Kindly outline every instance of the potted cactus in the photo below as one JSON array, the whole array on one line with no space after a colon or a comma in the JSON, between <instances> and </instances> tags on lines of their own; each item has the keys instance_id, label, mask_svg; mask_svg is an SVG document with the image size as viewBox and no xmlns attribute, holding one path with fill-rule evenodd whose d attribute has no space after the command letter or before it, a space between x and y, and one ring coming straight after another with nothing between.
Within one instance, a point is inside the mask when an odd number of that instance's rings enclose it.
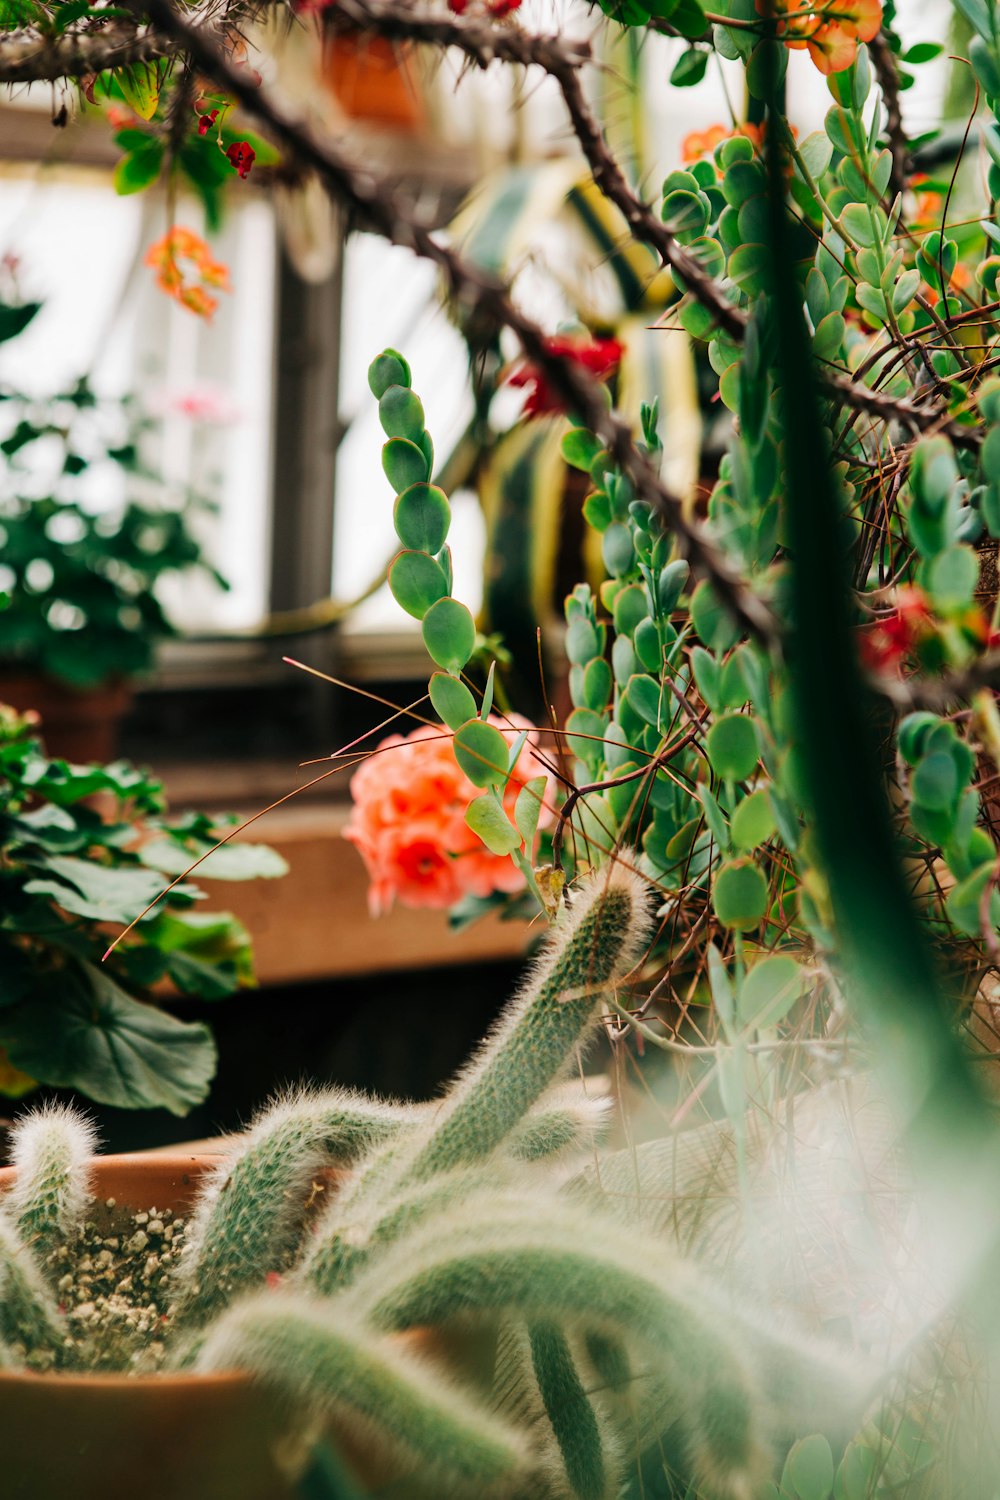
<instances>
[{"instance_id":1,"label":"potted cactus","mask_svg":"<svg viewBox=\"0 0 1000 1500\"><path fill-rule=\"evenodd\" d=\"M40 1112L21 1121L0 1217L0 1436L12 1495L106 1495L111 1465L118 1493L195 1497L238 1493L245 1500L289 1494L319 1432L328 1432L362 1484L396 1483L395 1494L613 1494L635 1453L669 1435L671 1462L712 1497L752 1496L791 1437L824 1417L837 1425L859 1416L863 1387L839 1356L775 1331L727 1302L717 1286L663 1242L626 1228L580 1193L580 1171L601 1132L607 1106L564 1082L570 1061L598 1022L607 995L640 961L651 930L646 888L624 860L583 880L557 922L531 978L442 1102L401 1107L341 1091L297 1093L278 1102L218 1161L162 1160L122 1176L120 1160L93 1158L88 1127L69 1112ZM167 1421L191 1423L190 1442L159 1446ZM334 1162L355 1167L346 1184L329 1177ZM52 1444L55 1419L74 1441Z\"/></svg>"}]
</instances>

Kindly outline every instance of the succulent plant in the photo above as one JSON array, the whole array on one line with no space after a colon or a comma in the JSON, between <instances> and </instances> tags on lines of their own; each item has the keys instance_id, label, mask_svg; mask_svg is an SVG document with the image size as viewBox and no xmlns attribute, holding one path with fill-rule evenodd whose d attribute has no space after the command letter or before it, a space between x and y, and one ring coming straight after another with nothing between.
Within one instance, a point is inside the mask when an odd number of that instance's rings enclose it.
<instances>
[{"instance_id":1,"label":"succulent plant","mask_svg":"<svg viewBox=\"0 0 1000 1500\"><path fill-rule=\"evenodd\" d=\"M709 1497L752 1500L779 1456L791 1411L820 1409L831 1419L860 1414L859 1384L837 1356L765 1325L734 1304L710 1277L670 1246L563 1188L558 1163L569 1155L578 1169L599 1138L607 1109L565 1079L573 1057L594 1031L604 1000L641 960L652 929L645 883L624 860L582 879L519 996L439 1105L407 1106L333 1089L285 1096L263 1114L207 1180L187 1227L187 1246L174 1275L163 1362L198 1372L245 1368L270 1390L293 1432L331 1419L347 1432L372 1433L406 1476L403 1493L565 1495L594 1500L615 1495L635 1454L669 1436L673 1463ZM46 1275L46 1256L76 1233L86 1202L90 1130L67 1110L28 1115L17 1128L17 1183L0 1208L0 1367L16 1367L26 1350L46 1348L55 1367L71 1367L76 1354ZM462 1380L399 1335L439 1327L456 1330L489 1356ZM318 1216L304 1209L321 1172L333 1162L356 1167Z\"/></svg>"}]
</instances>

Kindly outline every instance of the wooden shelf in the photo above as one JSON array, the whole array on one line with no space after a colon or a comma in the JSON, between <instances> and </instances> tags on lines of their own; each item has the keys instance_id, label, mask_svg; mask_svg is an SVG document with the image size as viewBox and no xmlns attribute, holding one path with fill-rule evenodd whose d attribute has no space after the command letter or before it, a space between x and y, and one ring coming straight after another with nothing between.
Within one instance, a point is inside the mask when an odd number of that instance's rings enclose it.
<instances>
[{"instance_id":1,"label":"wooden shelf","mask_svg":"<svg viewBox=\"0 0 1000 1500\"><path fill-rule=\"evenodd\" d=\"M349 804L304 794L302 800L274 810L238 837L265 842L280 851L291 867L285 878L234 883L203 881L209 897L200 910L230 910L247 926L253 940L259 983L277 984L499 959L514 960L523 954L528 938L528 924L490 918L454 934L448 927L446 912L397 908L388 915L372 919L367 908L367 875L359 854L342 836L349 814ZM165 774L172 807L199 806L209 810L232 809L235 801L246 816L257 810L270 798L296 784L294 772L264 764L227 769L214 788L201 770L201 791L198 795L194 771Z\"/></svg>"}]
</instances>

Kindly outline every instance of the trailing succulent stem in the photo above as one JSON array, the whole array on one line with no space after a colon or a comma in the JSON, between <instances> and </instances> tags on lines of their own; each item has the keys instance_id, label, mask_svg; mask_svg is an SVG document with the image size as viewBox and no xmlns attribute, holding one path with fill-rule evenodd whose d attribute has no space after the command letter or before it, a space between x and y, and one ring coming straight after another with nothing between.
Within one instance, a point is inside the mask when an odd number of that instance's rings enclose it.
<instances>
[{"instance_id":1,"label":"trailing succulent stem","mask_svg":"<svg viewBox=\"0 0 1000 1500\"><path fill-rule=\"evenodd\" d=\"M395 1449L400 1462L434 1481L437 1493L462 1497L489 1492L511 1480L524 1467L525 1453L518 1436L437 1374L430 1364L405 1352L396 1341L381 1338L351 1319L345 1309L285 1293L248 1299L222 1316L200 1354L198 1370L249 1369L300 1417L303 1406L317 1416L329 1418L363 1443L376 1427L382 1443Z\"/></svg>"},{"instance_id":2,"label":"trailing succulent stem","mask_svg":"<svg viewBox=\"0 0 1000 1500\"><path fill-rule=\"evenodd\" d=\"M88 1163L95 1150L95 1132L87 1120L69 1108L51 1104L19 1119L12 1132L11 1161L18 1176L4 1201L3 1213L39 1259L72 1235L83 1218L88 1198Z\"/></svg>"}]
</instances>

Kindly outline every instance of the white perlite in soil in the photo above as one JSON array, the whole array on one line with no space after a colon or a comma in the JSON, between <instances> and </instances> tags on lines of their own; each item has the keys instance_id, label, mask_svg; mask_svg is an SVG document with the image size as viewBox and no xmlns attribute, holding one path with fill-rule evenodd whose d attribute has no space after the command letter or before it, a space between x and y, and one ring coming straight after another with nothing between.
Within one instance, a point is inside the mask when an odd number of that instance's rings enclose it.
<instances>
[{"instance_id":1,"label":"white perlite in soil","mask_svg":"<svg viewBox=\"0 0 1000 1500\"><path fill-rule=\"evenodd\" d=\"M75 1237L50 1252L43 1264L49 1285L55 1288L59 1306L67 1321L67 1337L58 1362L63 1369L147 1374L160 1368L165 1348L159 1335L168 1315L172 1272L183 1250L185 1233L184 1220L153 1208L135 1213L119 1210L113 1197L102 1202L91 1200L88 1212ZM51 1350L31 1350L15 1344L12 1351L30 1370L50 1370L55 1361Z\"/></svg>"}]
</instances>

